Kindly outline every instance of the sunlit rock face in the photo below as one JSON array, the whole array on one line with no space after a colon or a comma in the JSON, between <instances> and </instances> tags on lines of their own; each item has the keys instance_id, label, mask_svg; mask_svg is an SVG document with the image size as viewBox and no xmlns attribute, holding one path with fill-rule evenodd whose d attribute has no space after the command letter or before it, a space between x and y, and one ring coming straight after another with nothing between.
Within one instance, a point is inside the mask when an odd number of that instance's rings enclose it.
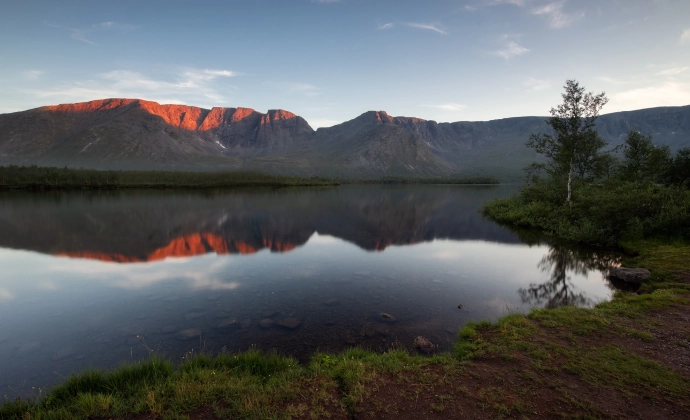
<instances>
[{"instance_id":1,"label":"sunlit rock face","mask_svg":"<svg viewBox=\"0 0 690 420\"><path fill-rule=\"evenodd\" d=\"M261 156L273 153L283 154L283 150L312 135L313 131L306 121L292 113L281 110L271 110L265 114L246 108L214 108L210 110L186 105L162 105L155 102L136 99L106 99L82 103L48 106L18 113L0 115L0 164L31 164L124 169L137 168L200 169L198 160L209 157L224 157L215 163L228 169L238 169L241 165L233 157Z\"/></svg>"}]
</instances>

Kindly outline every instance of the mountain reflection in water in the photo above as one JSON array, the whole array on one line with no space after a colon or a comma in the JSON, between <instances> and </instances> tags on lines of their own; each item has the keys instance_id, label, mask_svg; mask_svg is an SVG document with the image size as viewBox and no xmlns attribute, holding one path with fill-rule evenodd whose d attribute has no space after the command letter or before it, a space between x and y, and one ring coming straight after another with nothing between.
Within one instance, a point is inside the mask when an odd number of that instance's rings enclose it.
<instances>
[{"instance_id":1,"label":"mountain reflection in water","mask_svg":"<svg viewBox=\"0 0 690 420\"><path fill-rule=\"evenodd\" d=\"M609 298L613 287L605 278L606 269L617 264L616 254L546 242L523 232L514 232L482 218L479 210L485 201L513 194L518 187L410 186L350 186L334 188L292 189L250 189L205 192L147 191L1 193L0 203L0 386L25 396L30 386L47 386L84 367L107 367L149 356L149 349L175 359L191 351L243 351L253 346L306 360L313 351L338 351L354 345L381 351L397 345L410 349L415 336L425 335L443 351L451 349L461 326L468 321L493 320L509 312L569 304L588 306ZM381 318L382 311L394 318Z\"/></svg>"},{"instance_id":2,"label":"mountain reflection in water","mask_svg":"<svg viewBox=\"0 0 690 420\"><path fill-rule=\"evenodd\" d=\"M427 187L414 188L345 187L328 189L301 189L203 194L191 192L186 194L113 192L53 193L42 195L8 194L0 203L0 246L65 256L123 263L161 260L170 257L186 257L213 252L217 254L253 254L265 248L278 253L289 251L305 244L314 233L338 237L363 249L381 251L392 245L407 245L437 239L467 240L472 239L506 243L520 243L516 235L482 218L477 209L486 198L494 195L495 187Z\"/></svg>"}]
</instances>

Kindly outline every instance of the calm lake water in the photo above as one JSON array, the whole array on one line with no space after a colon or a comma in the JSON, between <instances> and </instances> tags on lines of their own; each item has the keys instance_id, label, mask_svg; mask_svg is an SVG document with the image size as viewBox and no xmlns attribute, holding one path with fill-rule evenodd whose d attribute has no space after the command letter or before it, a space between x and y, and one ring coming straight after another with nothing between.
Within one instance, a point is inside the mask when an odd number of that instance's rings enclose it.
<instances>
[{"instance_id":1,"label":"calm lake water","mask_svg":"<svg viewBox=\"0 0 690 420\"><path fill-rule=\"evenodd\" d=\"M178 360L191 352L241 351L254 347L306 359L316 350L337 351L355 345L382 351L395 345L412 349L413 338L422 334L445 351L451 349L458 330L466 321L492 320L509 313L565 304L588 306L610 298L614 288L601 272L618 261L615 254L551 244L525 232L519 235L482 218L478 210L483 202L517 192L517 187L456 186L364 187L349 186L336 188L239 190L215 192L160 192L156 191L21 193L0 193L0 385L3 396L30 395L88 367L110 367L146 357L152 351Z\"/></svg>"}]
</instances>

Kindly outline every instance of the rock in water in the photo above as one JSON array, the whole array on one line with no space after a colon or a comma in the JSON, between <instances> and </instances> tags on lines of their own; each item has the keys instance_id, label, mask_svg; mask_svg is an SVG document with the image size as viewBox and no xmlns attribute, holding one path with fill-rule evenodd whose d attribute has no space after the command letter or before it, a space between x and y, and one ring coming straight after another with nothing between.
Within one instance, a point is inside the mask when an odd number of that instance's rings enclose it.
<instances>
[{"instance_id":1,"label":"rock in water","mask_svg":"<svg viewBox=\"0 0 690 420\"><path fill-rule=\"evenodd\" d=\"M436 348L436 347L430 340L425 337L421 336L417 336L414 340L413 343L413 347L419 349L423 351L428 352Z\"/></svg>"},{"instance_id":2,"label":"rock in water","mask_svg":"<svg viewBox=\"0 0 690 420\"><path fill-rule=\"evenodd\" d=\"M185 320L190 321L204 316L206 314L203 312L191 312L185 316Z\"/></svg>"},{"instance_id":3,"label":"rock in water","mask_svg":"<svg viewBox=\"0 0 690 420\"><path fill-rule=\"evenodd\" d=\"M197 338L199 338L201 334L201 330L199 329L185 329L187 330L183 330L178 333L178 339L181 340L189 340Z\"/></svg>"},{"instance_id":4,"label":"rock in water","mask_svg":"<svg viewBox=\"0 0 690 420\"><path fill-rule=\"evenodd\" d=\"M274 324L274 323L275 322L270 319L264 319L260 321L259 324L262 328L267 329L271 328Z\"/></svg>"},{"instance_id":5,"label":"rock in water","mask_svg":"<svg viewBox=\"0 0 690 420\"><path fill-rule=\"evenodd\" d=\"M217 328L232 328L230 329L236 328L240 328L241 326L240 322L237 319L233 318L228 318L223 320L218 324Z\"/></svg>"},{"instance_id":6,"label":"rock in water","mask_svg":"<svg viewBox=\"0 0 690 420\"><path fill-rule=\"evenodd\" d=\"M384 322L388 322L391 323L396 321L397 319L392 315L388 313L382 312L380 314L381 318Z\"/></svg>"},{"instance_id":7,"label":"rock in water","mask_svg":"<svg viewBox=\"0 0 690 420\"><path fill-rule=\"evenodd\" d=\"M28 342L21 346L18 351L19 356L24 356L32 353L36 351L41 347L41 343L39 342Z\"/></svg>"},{"instance_id":8,"label":"rock in water","mask_svg":"<svg viewBox=\"0 0 690 420\"><path fill-rule=\"evenodd\" d=\"M609 276L630 283L640 284L650 276L651 274L649 270L642 268L627 268L622 267L614 269L610 272Z\"/></svg>"},{"instance_id":9,"label":"rock in water","mask_svg":"<svg viewBox=\"0 0 690 420\"><path fill-rule=\"evenodd\" d=\"M293 318L287 318L282 320L281 320L276 324L280 326L280 327L292 330L296 329L300 324L301 326L301 321L297 319Z\"/></svg>"}]
</instances>

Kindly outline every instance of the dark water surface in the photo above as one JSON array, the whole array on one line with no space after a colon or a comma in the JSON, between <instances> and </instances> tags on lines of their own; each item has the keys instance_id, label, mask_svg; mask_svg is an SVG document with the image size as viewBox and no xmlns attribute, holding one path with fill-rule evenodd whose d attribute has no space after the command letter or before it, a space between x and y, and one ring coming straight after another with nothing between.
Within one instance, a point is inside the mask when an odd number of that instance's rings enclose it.
<instances>
[{"instance_id":1,"label":"dark water surface","mask_svg":"<svg viewBox=\"0 0 690 420\"><path fill-rule=\"evenodd\" d=\"M519 235L482 218L478 210L485 201L515 193L516 187L449 186L347 187L319 189L239 190L208 193L139 191L111 192L4 193L0 199L0 396L32 395L74 372L90 367L107 367L146 357L150 350L177 359L191 352L243 351L253 346L306 360L314 350L335 351L356 345L378 350L411 345L417 335L427 336L442 351L451 349L459 327L469 320L492 320L511 312L570 304L588 306L609 298L614 288L601 273L617 261L616 255L549 244L524 234Z\"/></svg>"}]
</instances>

